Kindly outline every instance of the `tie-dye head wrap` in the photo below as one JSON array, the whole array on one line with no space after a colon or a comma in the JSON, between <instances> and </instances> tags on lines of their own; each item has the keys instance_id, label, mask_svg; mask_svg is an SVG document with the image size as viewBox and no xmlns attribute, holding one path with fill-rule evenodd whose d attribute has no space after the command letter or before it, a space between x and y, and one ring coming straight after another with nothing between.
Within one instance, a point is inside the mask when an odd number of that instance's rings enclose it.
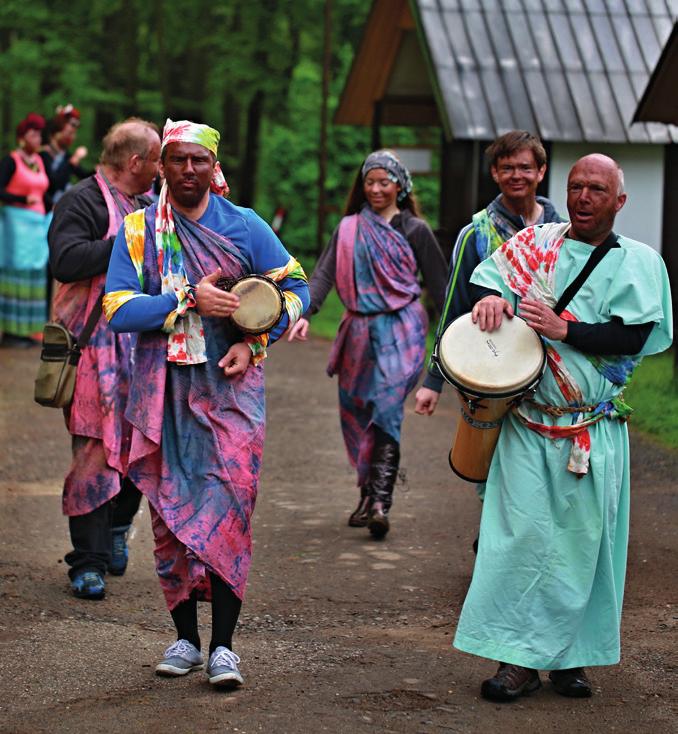
<instances>
[{"instance_id":1,"label":"tie-dye head wrap","mask_svg":"<svg viewBox=\"0 0 678 734\"><path fill-rule=\"evenodd\" d=\"M163 131L161 151L170 143L181 142L194 143L203 146L217 156L220 135L218 131L206 125L192 122L187 120L173 121L169 117L166 121Z\"/></svg>"},{"instance_id":2,"label":"tie-dye head wrap","mask_svg":"<svg viewBox=\"0 0 678 734\"><path fill-rule=\"evenodd\" d=\"M161 147L161 152L169 143L184 142L198 144L210 151L216 159L220 137L219 131L206 125L192 122L187 120L173 121L168 118L164 126ZM216 161L214 173L211 184L212 191L225 197L229 195L229 188L221 169L220 163Z\"/></svg>"},{"instance_id":3,"label":"tie-dye head wrap","mask_svg":"<svg viewBox=\"0 0 678 734\"><path fill-rule=\"evenodd\" d=\"M362 166L362 177L364 179L368 172L375 169L385 169L389 179L395 183L399 184L401 188L397 197L398 201L403 201L412 190L413 186L411 177L409 172L393 152L389 150L382 149L374 152L369 155Z\"/></svg>"}]
</instances>

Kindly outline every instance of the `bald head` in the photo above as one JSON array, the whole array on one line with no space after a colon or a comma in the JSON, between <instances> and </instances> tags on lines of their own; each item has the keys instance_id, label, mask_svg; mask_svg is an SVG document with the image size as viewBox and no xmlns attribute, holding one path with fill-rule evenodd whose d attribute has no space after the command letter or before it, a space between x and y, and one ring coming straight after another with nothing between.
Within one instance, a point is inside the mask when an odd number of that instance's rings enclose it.
<instances>
[{"instance_id":1,"label":"bald head","mask_svg":"<svg viewBox=\"0 0 678 734\"><path fill-rule=\"evenodd\" d=\"M148 191L158 172L160 159L160 138L157 125L138 118L130 118L113 126L108 132L103 141L103 148L101 156L101 164L107 176L117 189L130 196L135 196Z\"/></svg>"},{"instance_id":2,"label":"bald head","mask_svg":"<svg viewBox=\"0 0 678 734\"><path fill-rule=\"evenodd\" d=\"M581 241L595 245L600 244L609 234L612 229L617 212L622 208L627 198L624 189L623 171L615 160L602 154L595 153L580 158L572 168L568 176L567 195L567 206L571 222L570 236Z\"/></svg>"},{"instance_id":3,"label":"bald head","mask_svg":"<svg viewBox=\"0 0 678 734\"><path fill-rule=\"evenodd\" d=\"M578 167L588 170L593 169L601 172L605 171L613 176L617 184L617 193L620 194L624 193L624 174L620 165L612 158L603 154L597 153L592 153L581 158L575 163L570 172L570 175Z\"/></svg>"}]
</instances>

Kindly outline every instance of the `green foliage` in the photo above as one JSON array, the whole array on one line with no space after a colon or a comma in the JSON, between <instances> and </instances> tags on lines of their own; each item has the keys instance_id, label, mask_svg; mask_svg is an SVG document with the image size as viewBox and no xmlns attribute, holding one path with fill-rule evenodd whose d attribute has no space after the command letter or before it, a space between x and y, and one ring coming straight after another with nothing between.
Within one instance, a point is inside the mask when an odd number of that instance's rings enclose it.
<instances>
[{"instance_id":1,"label":"green foliage","mask_svg":"<svg viewBox=\"0 0 678 734\"><path fill-rule=\"evenodd\" d=\"M645 358L636 372L630 385L625 394L625 401L635 409L630 421L631 427L642 431L656 438L659 443L672 448L678 448L678 420L678 381L674 376L674 354L670 351L662 354Z\"/></svg>"},{"instance_id":2,"label":"green foliage","mask_svg":"<svg viewBox=\"0 0 678 734\"><path fill-rule=\"evenodd\" d=\"M335 337L343 314L345 310L335 290L333 290L328 296L321 310L310 319L311 323L310 332L313 337L318 337L332 341Z\"/></svg>"},{"instance_id":3,"label":"green foliage","mask_svg":"<svg viewBox=\"0 0 678 734\"><path fill-rule=\"evenodd\" d=\"M255 190L255 208L269 221L278 205L285 207L288 213L281 235L294 252L315 255L336 226L359 164L370 151L371 132L368 128L338 127L331 124L371 4L362 0L334 0L327 165L325 231L318 242L318 188L324 3L319 0L296 0L290 3L264 0L254 3L193 1L178 5L171 0L36 0L29 4L15 0L0 3L0 147L5 151L14 146L14 127L29 110L51 116L56 105L71 102L82 111L78 142L91 150L87 165L95 165L102 137L109 125L133 113L162 125L166 116L207 121L222 132L220 159L237 203L243 190ZM389 146L438 141L438 132L383 128L383 145ZM415 179L415 189L433 226L438 205L436 177ZM263 95L262 109L251 118L256 93Z\"/></svg>"}]
</instances>

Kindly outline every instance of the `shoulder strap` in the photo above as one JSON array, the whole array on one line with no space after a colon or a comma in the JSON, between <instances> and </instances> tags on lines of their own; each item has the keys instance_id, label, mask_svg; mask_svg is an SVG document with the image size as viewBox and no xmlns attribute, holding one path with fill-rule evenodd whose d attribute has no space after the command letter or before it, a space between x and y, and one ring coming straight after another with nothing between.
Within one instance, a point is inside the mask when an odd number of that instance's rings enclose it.
<instances>
[{"instance_id":1,"label":"shoulder strap","mask_svg":"<svg viewBox=\"0 0 678 734\"><path fill-rule=\"evenodd\" d=\"M103 291L94 306L84 327L77 340L77 346L80 351L86 346L97 323L101 315L102 311Z\"/></svg>"},{"instance_id":2,"label":"shoulder strap","mask_svg":"<svg viewBox=\"0 0 678 734\"><path fill-rule=\"evenodd\" d=\"M613 231L608 236L602 243L595 247L581 271L565 290L558 301L554 308L554 312L559 315L563 312L580 289L593 271L610 249L617 246L618 237Z\"/></svg>"}]
</instances>

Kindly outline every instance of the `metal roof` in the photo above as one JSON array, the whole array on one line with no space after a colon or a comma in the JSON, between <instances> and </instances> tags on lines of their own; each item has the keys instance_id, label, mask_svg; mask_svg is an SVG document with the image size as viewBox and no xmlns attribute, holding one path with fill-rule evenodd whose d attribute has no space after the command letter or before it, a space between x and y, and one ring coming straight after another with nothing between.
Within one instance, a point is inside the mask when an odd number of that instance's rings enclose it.
<instances>
[{"instance_id":1,"label":"metal roof","mask_svg":"<svg viewBox=\"0 0 678 734\"><path fill-rule=\"evenodd\" d=\"M674 25L678 10L678 0L414 0L411 4L426 47L435 82L451 137L462 139L491 139L513 129L528 129L551 141L678 143L678 126L632 122L634 112Z\"/></svg>"}]
</instances>

